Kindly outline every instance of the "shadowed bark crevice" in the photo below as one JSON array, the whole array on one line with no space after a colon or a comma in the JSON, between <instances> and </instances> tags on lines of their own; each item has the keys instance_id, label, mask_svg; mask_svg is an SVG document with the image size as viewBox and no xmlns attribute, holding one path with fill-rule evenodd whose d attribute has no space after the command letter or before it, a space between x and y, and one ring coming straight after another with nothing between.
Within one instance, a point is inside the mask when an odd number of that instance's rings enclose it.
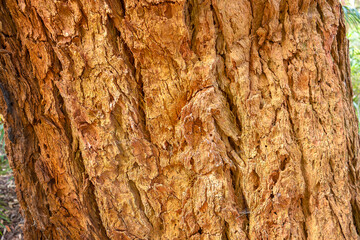
<instances>
[{"instance_id":1,"label":"shadowed bark crevice","mask_svg":"<svg viewBox=\"0 0 360 240\"><path fill-rule=\"evenodd\" d=\"M87 182L88 181L88 185L85 192L85 196L84 200L87 202L89 211L90 212L89 214L91 218L91 222L94 224L89 227L95 232L98 232L98 236L102 239L111 239L107 236L105 228L102 222L100 215L99 207L96 201L96 198L94 193L95 189L95 188L92 182L88 180L88 175L87 177L85 174L85 178Z\"/></svg>"},{"instance_id":2,"label":"shadowed bark crevice","mask_svg":"<svg viewBox=\"0 0 360 240\"><path fill-rule=\"evenodd\" d=\"M359 235L360 231L360 212L358 204L356 201L357 200L352 200L351 204L352 208L352 214L354 222L356 226L356 230Z\"/></svg>"},{"instance_id":3,"label":"shadowed bark crevice","mask_svg":"<svg viewBox=\"0 0 360 240\"><path fill-rule=\"evenodd\" d=\"M228 82L232 79L227 75L227 67L225 63L226 59L226 54L225 56L226 51L229 51L229 48L224 41L223 31L222 31L218 17L218 13L215 10L213 5L211 3L210 7L212 12L213 19L213 23L216 30L215 34L216 41L215 43L217 56L223 59L221 63L223 72L218 71L220 70L218 64L216 67L216 81L218 84L219 88L222 92L225 97L226 97L229 108L235 118L236 122L236 127L240 132L241 135L242 129L241 118L239 110L237 105L235 104L234 97L229 88L230 88L227 82L223 82L221 79L225 78ZM232 139L232 143L239 141L237 139ZM238 152L237 146L234 150Z\"/></svg>"},{"instance_id":4,"label":"shadowed bark crevice","mask_svg":"<svg viewBox=\"0 0 360 240\"><path fill-rule=\"evenodd\" d=\"M130 189L134 197L135 201L136 204L146 218L149 224L152 225L149 219L144 210L145 210L141 197L139 190L134 182L135 181L129 180L128 184L129 182Z\"/></svg>"},{"instance_id":5,"label":"shadowed bark crevice","mask_svg":"<svg viewBox=\"0 0 360 240\"><path fill-rule=\"evenodd\" d=\"M125 40L123 39L121 31L122 31L121 27L116 25L116 22L121 20L115 17L113 18L109 16L110 25L114 20L114 24L109 27L115 26L116 36L120 38L122 50L121 52L125 55L123 56L128 64L128 66L132 71L132 77L134 77L137 83L139 94L138 99L139 105L137 110L139 111L140 115L143 125L143 130L149 141L150 143L150 135L147 129L146 118L144 100L146 96L145 95L144 91L142 78L141 73L141 66L137 63L136 62L133 54L131 50Z\"/></svg>"},{"instance_id":6,"label":"shadowed bark crevice","mask_svg":"<svg viewBox=\"0 0 360 240\"><path fill-rule=\"evenodd\" d=\"M193 50L194 32L195 25L194 22L193 10L194 0L186 0L185 4L184 5L184 17L185 17L184 21L186 26L189 33L189 47L192 51Z\"/></svg>"}]
</instances>

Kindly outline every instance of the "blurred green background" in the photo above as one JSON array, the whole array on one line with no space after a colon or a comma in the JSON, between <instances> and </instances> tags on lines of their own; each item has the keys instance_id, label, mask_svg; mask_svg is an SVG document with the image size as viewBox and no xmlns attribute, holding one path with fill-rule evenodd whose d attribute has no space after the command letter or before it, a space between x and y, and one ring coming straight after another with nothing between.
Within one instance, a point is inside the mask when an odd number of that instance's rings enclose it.
<instances>
[{"instance_id":1,"label":"blurred green background","mask_svg":"<svg viewBox=\"0 0 360 240\"><path fill-rule=\"evenodd\" d=\"M353 102L356 109L357 115L359 119L360 115L360 12L359 14L360 8L360 0L349 0L343 2L343 8L346 21L348 26L347 31L347 36L349 40L349 50L351 70L351 75L354 95L353 98Z\"/></svg>"}]
</instances>

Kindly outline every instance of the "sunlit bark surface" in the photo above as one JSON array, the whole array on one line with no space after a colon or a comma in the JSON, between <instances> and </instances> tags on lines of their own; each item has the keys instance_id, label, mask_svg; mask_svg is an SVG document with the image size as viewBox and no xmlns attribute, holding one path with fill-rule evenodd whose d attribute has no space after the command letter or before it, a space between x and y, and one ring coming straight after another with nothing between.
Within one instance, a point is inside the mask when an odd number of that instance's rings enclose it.
<instances>
[{"instance_id":1,"label":"sunlit bark surface","mask_svg":"<svg viewBox=\"0 0 360 240\"><path fill-rule=\"evenodd\" d=\"M0 4L0 67L1 111L6 120L7 149L17 184L17 193L26 220L24 232L27 239L302 239L359 239L360 222L359 145L357 121L352 103L347 42L341 8L338 0L80 0L2 0Z\"/></svg>"}]
</instances>

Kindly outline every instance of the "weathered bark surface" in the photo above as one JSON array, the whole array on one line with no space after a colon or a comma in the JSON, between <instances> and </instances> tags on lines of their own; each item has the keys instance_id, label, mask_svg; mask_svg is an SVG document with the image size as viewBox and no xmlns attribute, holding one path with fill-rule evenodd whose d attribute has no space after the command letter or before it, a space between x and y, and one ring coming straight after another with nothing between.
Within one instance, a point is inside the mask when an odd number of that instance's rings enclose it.
<instances>
[{"instance_id":1,"label":"weathered bark surface","mask_svg":"<svg viewBox=\"0 0 360 240\"><path fill-rule=\"evenodd\" d=\"M360 222L359 145L357 122L353 106L345 30L339 1L309 0L74 0L63 1L43 0L2 0L0 7L0 69L1 109L6 118L7 148L17 184L18 197L26 219L25 236L30 239L359 239Z\"/></svg>"}]
</instances>

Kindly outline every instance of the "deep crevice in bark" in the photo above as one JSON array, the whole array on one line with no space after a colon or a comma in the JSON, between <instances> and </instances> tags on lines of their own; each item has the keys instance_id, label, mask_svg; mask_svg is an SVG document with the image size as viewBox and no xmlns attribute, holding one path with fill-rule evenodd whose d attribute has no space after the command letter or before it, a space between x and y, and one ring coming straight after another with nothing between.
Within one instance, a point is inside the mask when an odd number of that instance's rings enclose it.
<instances>
[{"instance_id":1,"label":"deep crevice in bark","mask_svg":"<svg viewBox=\"0 0 360 240\"><path fill-rule=\"evenodd\" d=\"M226 98L229 108L233 115L235 119L236 126L239 131L241 136L242 129L242 126L237 105L235 104L233 99L234 97L230 92L229 86L219 80L221 79L219 71L217 67L216 72L217 73L216 80L218 84L218 88ZM216 31L215 35L216 41L215 45L216 49L215 50L218 56L222 58L223 60L224 73L226 78L230 79L228 75L227 74L225 60L226 62L226 57L225 53L223 53L219 52L218 46L219 36L220 38L223 34L219 24L220 24L217 14L212 4L211 3L210 8L212 12L213 19L213 23L215 27ZM234 150L238 152L239 151L238 147L234 148ZM225 41L223 44L225 45L224 49L228 48L227 47ZM231 143L235 143L233 140ZM238 146L238 143L236 143L236 146ZM224 41L223 38L222 41Z\"/></svg>"},{"instance_id":2,"label":"deep crevice in bark","mask_svg":"<svg viewBox=\"0 0 360 240\"><path fill-rule=\"evenodd\" d=\"M186 0L185 4L184 5L184 17L185 17L184 21L189 33L189 47L192 51L193 50L194 32L194 24L193 9L193 0Z\"/></svg>"},{"instance_id":3,"label":"deep crevice in bark","mask_svg":"<svg viewBox=\"0 0 360 240\"><path fill-rule=\"evenodd\" d=\"M352 200L351 204L352 208L352 212L353 220L355 224L357 233L358 233L359 236L360 232L360 210L358 205L356 201L357 200Z\"/></svg>"},{"instance_id":4,"label":"deep crevice in bark","mask_svg":"<svg viewBox=\"0 0 360 240\"><path fill-rule=\"evenodd\" d=\"M138 97L139 103L139 107L138 109L140 114L141 120L143 124L142 126L144 134L147 140L151 143L151 135L147 127L147 121L145 100L146 95L145 95L142 77L141 72L141 68L136 68L136 73L135 77L138 85L139 91L139 99Z\"/></svg>"},{"instance_id":5,"label":"deep crevice in bark","mask_svg":"<svg viewBox=\"0 0 360 240\"><path fill-rule=\"evenodd\" d=\"M140 193L134 182L135 181L129 180L128 182L132 193L134 197L136 203L140 210L144 212L144 206L141 200L141 198Z\"/></svg>"},{"instance_id":6,"label":"deep crevice in bark","mask_svg":"<svg viewBox=\"0 0 360 240\"><path fill-rule=\"evenodd\" d=\"M138 85L139 95L138 99L140 104L138 109L140 113L141 118L143 121L144 132L146 133L147 139L150 139L150 135L147 129L146 120L145 107L144 103L145 95L144 91L142 78L141 73L141 67L136 64L135 58L131 50L122 36L121 29L120 29L114 24L117 35L120 39L125 54L125 58L129 64L128 65L132 71L132 76L135 78ZM110 16L109 20L113 19Z\"/></svg>"},{"instance_id":7,"label":"deep crevice in bark","mask_svg":"<svg viewBox=\"0 0 360 240\"><path fill-rule=\"evenodd\" d=\"M110 239L106 232L105 227L100 216L100 212L99 207L96 200L95 193L95 187L93 183L89 180L87 180L89 184L86 191L85 197L86 201L89 201L89 206L88 206L90 214L92 218L93 223L95 224L95 229L93 229L94 232L98 232L101 234L99 234L102 239ZM85 179L89 179L86 173L85 175ZM91 228L94 228L94 226L91 225ZM95 208L94 212L93 208Z\"/></svg>"}]
</instances>

